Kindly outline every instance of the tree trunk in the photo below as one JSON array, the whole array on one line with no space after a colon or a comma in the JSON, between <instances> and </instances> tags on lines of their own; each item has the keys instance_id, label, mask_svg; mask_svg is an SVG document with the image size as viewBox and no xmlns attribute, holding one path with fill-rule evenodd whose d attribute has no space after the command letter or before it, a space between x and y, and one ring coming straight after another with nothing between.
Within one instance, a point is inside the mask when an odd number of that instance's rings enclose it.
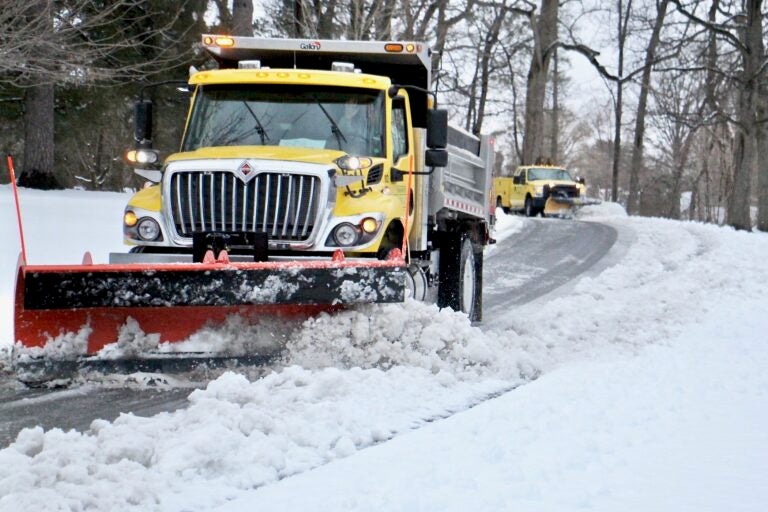
<instances>
[{"instance_id":1,"label":"tree trunk","mask_svg":"<svg viewBox=\"0 0 768 512\"><path fill-rule=\"evenodd\" d=\"M480 57L480 94L477 103L476 116L471 129L472 134L479 136L482 130L485 113L485 107L489 91L491 70L491 61L493 57L494 48L498 44L499 34L507 15L506 0L501 3L501 4L492 24L487 33L484 39Z\"/></svg>"},{"instance_id":2,"label":"tree trunk","mask_svg":"<svg viewBox=\"0 0 768 512\"><path fill-rule=\"evenodd\" d=\"M23 160L24 168L18 180L20 186L45 190L63 188L55 174L54 159L54 84L42 84L27 88L24 103L24 155Z\"/></svg>"},{"instance_id":3,"label":"tree trunk","mask_svg":"<svg viewBox=\"0 0 768 512\"><path fill-rule=\"evenodd\" d=\"M30 82L35 84L25 89L24 104L24 142L23 169L18 179L18 184L25 187L43 189L58 189L63 188L55 174L54 159L55 144L54 135L54 85L39 77L33 77ZM53 31L53 19L51 14L49 0L36 0L31 2L26 13L26 18L31 22L37 19L43 19L45 26L44 31ZM40 48L34 48L37 53L41 52Z\"/></svg>"},{"instance_id":4,"label":"tree trunk","mask_svg":"<svg viewBox=\"0 0 768 512\"><path fill-rule=\"evenodd\" d=\"M542 0L540 16L531 15L531 23L534 36L534 49L527 79L525 122L525 132L523 142L522 164L532 164L544 157L543 153L544 123L544 107L549 66L553 49L557 40L558 0Z\"/></svg>"},{"instance_id":5,"label":"tree trunk","mask_svg":"<svg viewBox=\"0 0 768 512\"><path fill-rule=\"evenodd\" d=\"M646 49L645 59L641 82L641 88L638 103L630 170L629 191L627 207L628 214L636 214L638 209L638 194L639 176L643 161L645 119L647 108L647 100L650 88L651 73L656 51L668 4L668 0L662 0L657 7L657 15L650 40Z\"/></svg>"},{"instance_id":6,"label":"tree trunk","mask_svg":"<svg viewBox=\"0 0 768 512\"><path fill-rule=\"evenodd\" d=\"M550 156L554 163L560 163L559 156L559 85L560 81L559 68L559 62L557 49L555 49L553 54L552 97L551 133L550 150Z\"/></svg>"},{"instance_id":7,"label":"tree trunk","mask_svg":"<svg viewBox=\"0 0 768 512\"><path fill-rule=\"evenodd\" d=\"M758 202L757 230L768 232L768 149L768 128L765 123L761 123L757 126L758 132L758 147L764 149L758 152L757 170ZM765 91L760 97L761 106L758 110L758 119L768 119L768 105L765 97L768 91Z\"/></svg>"},{"instance_id":8,"label":"tree trunk","mask_svg":"<svg viewBox=\"0 0 768 512\"><path fill-rule=\"evenodd\" d=\"M618 195L621 153L621 130L623 107L623 95L624 53L625 42L627 37L628 20L632 2L633 1L629 0L626 10L626 16L623 10L623 0L618 0L618 67L618 72L619 80L616 82L617 88L614 121L615 122L614 131L612 178L611 200L617 203L619 199Z\"/></svg>"},{"instance_id":9,"label":"tree trunk","mask_svg":"<svg viewBox=\"0 0 768 512\"><path fill-rule=\"evenodd\" d=\"M253 37L253 4L252 0L233 0L232 16L233 30L233 35Z\"/></svg>"},{"instance_id":10,"label":"tree trunk","mask_svg":"<svg viewBox=\"0 0 768 512\"><path fill-rule=\"evenodd\" d=\"M381 2L381 13L377 13L375 21L375 38L378 40L392 39L392 20L394 15L396 4L395 0L385 0Z\"/></svg>"},{"instance_id":11,"label":"tree trunk","mask_svg":"<svg viewBox=\"0 0 768 512\"><path fill-rule=\"evenodd\" d=\"M760 85L758 89L758 102L756 115L757 119L756 131L758 152L757 159L758 214L757 219L757 229L764 232L768 231L768 126L765 121L768 117L768 87L765 82L767 73L763 70L758 78ZM755 41L758 46L757 52L763 62L765 58L765 50L762 38ZM756 22L762 26L762 20L758 14Z\"/></svg>"},{"instance_id":12,"label":"tree trunk","mask_svg":"<svg viewBox=\"0 0 768 512\"><path fill-rule=\"evenodd\" d=\"M293 0L292 4L293 8L293 38L302 38L307 37L305 33L307 24L306 19L306 10L304 6L303 0Z\"/></svg>"},{"instance_id":13,"label":"tree trunk","mask_svg":"<svg viewBox=\"0 0 768 512\"><path fill-rule=\"evenodd\" d=\"M751 180L758 161L757 141L759 130L756 116L759 103L757 98L759 90L758 81L764 53L762 38L761 0L751 0L747 2L747 24L743 33L743 40L745 49L742 53L743 57L742 88L739 95L738 112L738 129L736 137L736 148L734 152L734 166L733 187L728 207L728 224L737 229L751 230L750 204L751 200Z\"/></svg>"},{"instance_id":14,"label":"tree trunk","mask_svg":"<svg viewBox=\"0 0 768 512\"><path fill-rule=\"evenodd\" d=\"M671 191L668 198L667 217L673 219L681 219L680 201L682 192L683 175L688 167L691 146L694 142L695 136L695 132L690 132L679 145L675 160L675 168L672 183Z\"/></svg>"},{"instance_id":15,"label":"tree trunk","mask_svg":"<svg viewBox=\"0 0 768 512\"><path fill-rule=\"evenodd\" d=\"M314 0L314 8L317 21L316 33L316 37L324 39L332 39L336 37L336 33L342 30L338 27L335 20L336 12L338 5L338 0L328 0L322 1L318 0Z\"/></svg>"}]
</instances>

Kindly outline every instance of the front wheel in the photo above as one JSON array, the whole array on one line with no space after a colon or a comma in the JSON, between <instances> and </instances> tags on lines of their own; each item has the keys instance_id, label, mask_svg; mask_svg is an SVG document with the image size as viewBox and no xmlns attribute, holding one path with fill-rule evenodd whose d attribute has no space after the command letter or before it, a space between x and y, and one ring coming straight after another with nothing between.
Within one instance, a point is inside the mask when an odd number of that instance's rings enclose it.
<instances>
[{"instance_id":1,"label":"front wheel","mask_svg":"<svg viewBox=\"0 0 768 512\"><path fill-rule=\"evenodd\" d=\"M533 202L530 196L527 196L525 200L524 207L524 213L526 217L531 217L535 215L534 209L533 206Z\"/></svg>"},{"instance_id":2,"label":"front wheel","mask_svg":"<svg viewBox=\"0 0 768 512\"><path fill-rule=\"evenodd\" d=\"M471 241L467 238L456 235L441 250L438 295L438 307L448 307L466 313L471 321L480 321L482 317L482 267L483 255L482 250L476 251Z\"/></svg>"}]
</instances>

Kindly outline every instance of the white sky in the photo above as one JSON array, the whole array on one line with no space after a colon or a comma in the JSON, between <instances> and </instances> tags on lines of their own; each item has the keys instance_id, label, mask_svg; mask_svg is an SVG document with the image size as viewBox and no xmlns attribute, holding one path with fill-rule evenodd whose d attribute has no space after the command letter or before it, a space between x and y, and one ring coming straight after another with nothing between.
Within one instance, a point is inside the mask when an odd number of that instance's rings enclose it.
<instances>
[{"instance_id":1,"label":"white sky","mask_svg":"<svg viewBox=\"0 0 768 512\"><path fill-rule=\"evenodd\" d=\"M583 211L584 220L608 223L619 230L619 241L607 259L612 265L474 328L463 315L420 304L374 306L319 319L292 338L285 368L253 382L232 372L189 396L189 408L144 419L125 414L113 422L95 421L88 432L26 429L10 447L0 450L0 511L108 510L175 511L329 510L554 511L763 511L768 500L768 349L767 235L693 223L626 217L618 206L607 204ZM69 191L50 193L21 191L31 263L77 262L83 249L92 248L96 260L103 263L111 250L121 250L120 219L126 195ZM0 210L6 220L0 227L0 347L10 344L13 281L18 245L9 186L0 186ZM511 236L526 220L502 215L498 237ZM384 371L374 363L381 355L390 358L393 367Z\"/></svg>"}]
</instances>

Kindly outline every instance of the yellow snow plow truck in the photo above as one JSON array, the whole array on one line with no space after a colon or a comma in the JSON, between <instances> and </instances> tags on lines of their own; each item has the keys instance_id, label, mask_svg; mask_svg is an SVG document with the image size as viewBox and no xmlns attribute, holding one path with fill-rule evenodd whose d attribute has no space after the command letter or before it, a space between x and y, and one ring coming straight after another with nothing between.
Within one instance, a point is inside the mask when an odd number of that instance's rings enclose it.
<instances>
[{"instance_id":1,"label":"yellow snow plow truck","mask_svg":"<svg viewBox=\"0 0 768 512\"><path fill-rule=\"evenodd\" d=\"M506 212L512 211L521 212L530 217L539 215L550 216L569 217L579 207L591 204L596 204L600 201L587 198L585 182L582 178L574 179L564 167L541 165L517 167L512 177L498 177L493 179L493 187L496 207L501 208Z\"/></svg>"},{"instance_id":2,"label":"yellow snow plow truck","mask_svg":"<svg viewBox=\"0 0 768 512\"><path fill-rule=\"evenodd\" d=\"M189 76L190 106L179 151L163 155L152 146L152 102L142 99L135 106L135 146L125 158L150 184L132 197L124 211L123 230L130 252L110 255L110 263L55 266L19 264L16 294L15 331L20 365L30 368L59 356L74 368L86 361L103 361L108 350L112 361L139 360L138 369L171 359L210 360L211 354L182 353L173 349L197 331L239 315L253 322L308 316L356 304L402 302L408 296L465 312L473 320L481 319L483 247L491 241L489 233L492 157L491 141L448 126L447 111L438 109L432 88L432 54L422 43L275 39L203 35L201 44L219 66ZM143 347L130 346L140 338Z\"/></svg>"}]
</instances>

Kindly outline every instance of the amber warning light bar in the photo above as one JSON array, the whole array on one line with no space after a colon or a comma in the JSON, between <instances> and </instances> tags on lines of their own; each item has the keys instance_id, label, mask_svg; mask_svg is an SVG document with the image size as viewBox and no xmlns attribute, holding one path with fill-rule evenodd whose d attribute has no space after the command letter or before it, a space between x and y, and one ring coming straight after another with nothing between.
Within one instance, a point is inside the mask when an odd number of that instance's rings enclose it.
<instances>
[{"instance_id":1,"label":"amber warning light bar","mask_svg":"<svg viewBox=\"0 0 768 512\"><path fill-rule=\"evenodd\" d=\"M211 46L215 45L221 47L233 47L235 43L234 38L227 36L205 36L203 39L203 43L207 46Z\"/></svg>"},{"instance_id":2,"label":"amber warning light bar","mask_svg":"<svg viewBox=\"0 0 768 512\"><path fill-rule=\"evenodd\" d=\"M238 38L224 35L204 35L202 39L203 45L207 47L254 49L252 40L256 40L258 38L239 38L243 40L238 42ZM422 44L410 42L389 42L383 44L383 50L387 53L406 53L410 54L421 53L424 48ZM302 50L310 50L317 51L321 50L322 46L320 41L287 40L268 40L270 47L275 50L279 49L286 50L290 49L287 45L299 43ZM354 50L354 43L377 44L372 42L338 41L327 41L332 44L335 52L341 51L343 45L348 44ZM373 50L376 46L369 46L365 52L378 52L381 47L379 49Z\"/></svg>"}]
</instances>

